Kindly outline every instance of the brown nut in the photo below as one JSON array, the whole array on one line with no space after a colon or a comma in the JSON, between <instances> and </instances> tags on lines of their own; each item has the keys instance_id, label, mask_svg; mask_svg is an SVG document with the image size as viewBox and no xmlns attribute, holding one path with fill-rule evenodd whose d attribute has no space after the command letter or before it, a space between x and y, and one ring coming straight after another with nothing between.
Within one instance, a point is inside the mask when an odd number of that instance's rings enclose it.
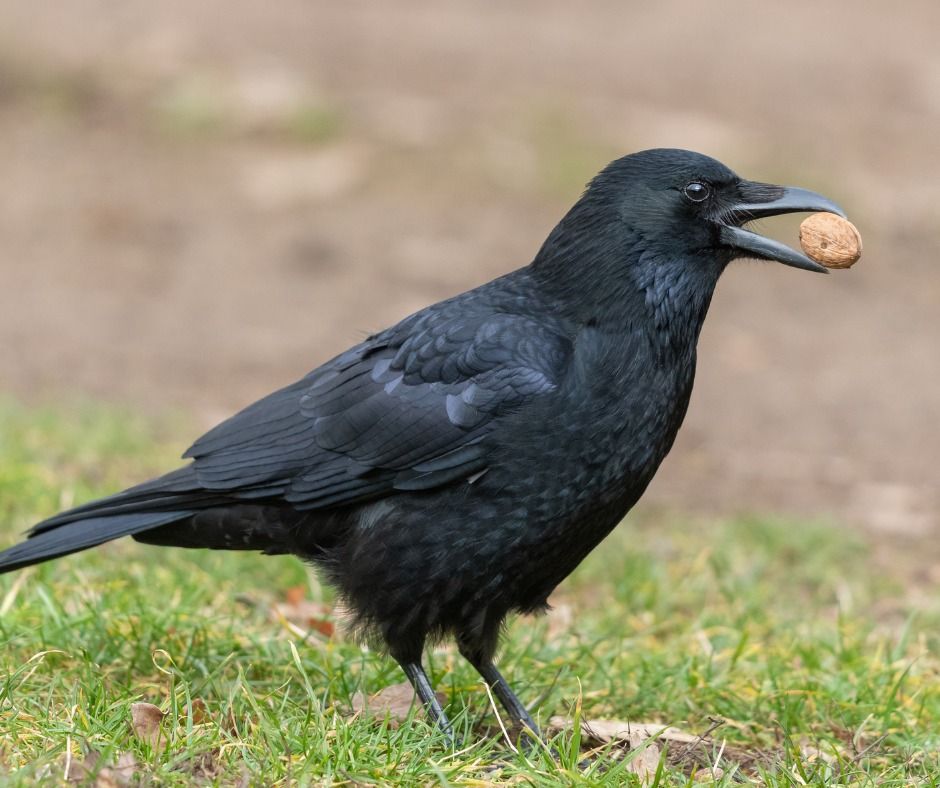
<instances>
[{"instance_id":1,"label":"brown nut","mask_svg":"<svg viewBox=\"0 0 940 788\"><path fill-rule=\"evenodd\" d=\"M862 251L862 241L859 231L852 223L835 214L829 213L815 213L808 217L801 223L799 235L801 248L810 258L828 268L849 268L860 258Z\"/></svg>"}]
</instances>

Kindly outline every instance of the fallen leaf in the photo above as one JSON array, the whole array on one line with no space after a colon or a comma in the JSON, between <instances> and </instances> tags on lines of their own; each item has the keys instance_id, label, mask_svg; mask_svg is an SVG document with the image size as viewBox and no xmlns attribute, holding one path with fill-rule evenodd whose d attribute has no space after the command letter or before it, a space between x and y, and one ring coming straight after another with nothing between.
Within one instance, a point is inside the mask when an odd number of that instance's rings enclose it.
<instances>
[{"instance_id":1,"label":"fallen leaf","mask_svg":"<svg viewBox=\"0 0 940 788\"><path fill-rule=\"evenodd\" d=\"M820 761L831 764L838 762L832 754L823 751L816 747L808 745L804 745L801 749L803 756L810 761Z\"/></svg>"},{"instance_id":2,"label":"fallen leaf","mask_svg":"<svg viewBox=\"0 0 940 788\"><path fill-rule=\"evenodd\" d=\"M210 720L207 704L200 698L196 698L191 700L192 725L202 725ZM183 711L184 716L188 716L186 708Z\"/></svg>"},{"instance_id":3,"label":"fallen leaf","mask_svg":"<svg viewBox=\"0 0 940 788\"><path fill-rule=\"evenodd\" d=\"M138 765L132 752L127 751L120 754L114 766L109 768L111 773L117 781L119 785L127 785L131 783L137 771Z\"/></svg>"},{"instance_id":4,"label":"fallen leaf","mask_svg":"<svg viewBox=\"0 0 940 788\"><path fill-rule=\"evenodd\" d=\"M408 681L388 686L367 698L362 692L356 692L352 699L352 708L355 713L382 719L388 717L393 728L407 719L413 706L417 706L418 711L422 710L422 704L417 697L411 684ZM446 696L439 692L435 695L442 704L446 701Z\"/></svg>"},{"instance_id":5,"label":"fallen leaf","mask_svg":"<svg viewBox=\"0 0 940 788\"><path fill-rule=\"evenodd\" d=\"M645 739L639 737L629 742L631 751L638 748L643 747L626 765L627 770L637 775L642 785L650 785L657 771L661 755L660 748L654 743L650 742L644 746Z\"/></svg>"},{"instance_id":6,"label":"fallen leaf","mask_svg":"<svg viewBox=\"0 0 940 788\"><path fill-rule=\"evenodd\" d=\"M330 639L334 634L334 625L331 621L320 619L310 618L308 622L309 627L319 632Z\"/></svg>"},{"instance_id":7,"label":"fallen leaf","mask_svg":"<svg viewBox=\"0 0 940 788\"><path fill-rule=\"evenodd\" d=\"M288 589L286 602L275 604L272 609L273 619L278 620L284 619L297 627L316 632L328 638L332 638L335 633L335 626L330 617L332 613L332 608L325 604L301 598L296 599L295 589Z\"/></svg>"},{"instance_id":8,"label":"fallen leaf","mask_svg":"<svg viewBox=\"0 0 940 788\"><path fill-rule=\"evenodd\" d=\"M90 749L83 758L71 758L68 762L66 773L66 780L70 782L81 782L87 779L95 772L100 756L97 751Z\"/></svg>"},{"instance_id":9,"label":"fallen leaf","mask_svg":"<svg viewBox=\"0 0 940 788\"><path fill-rule=\"evenodd\" d=\"M634 742L652 738L669 742L689 744L700 741L700 737L660 723L629 722L620 720L581 720L582 734L603 745L615 741ZM557 716L550 719L548 727L558 731L568 729L572 726L572 720Z\"/></svg>"},{"instance_id":10,"label":"fallen leaf","mask_svg":"<svg viewBox=\"0 0 940 788\"><path fill-rule=\"evenodd\" d=\"M221 775L223 768L219 760L220 750L212 749L195 756L178 765L179 770L193 779L201 782L214 780Z\"/></svg>"},{"instance_id":11,"label":"fallen leaf","mask_svg":"<svg viewBox=\"0 0 940 788\"><path fill-rule=\"evenodd\" d=\"M721 767L714 766L698 769L693 776L693 780L697 782L719 781L724 775L724 771Z\"/></svg>"},{"instance_id":12,"label":"fallen leaf","mask_svg":"<svg viewBox=\"0 0 940 788\"><path fill-rule=\"evenodd\" d=\"M290 587L285 591L285 600L287 604L293 606L298 605L305 600L307 587L303 584Z\"/></svg>"},{"instance_id":13,"label":"fallen leaf","mask_svg":"<svg viewBox=\"0 0 940 788\"><path fill-rule=\"evenodd\" d=\"M91 785L95 788L123 788L131 784L137 772L137 763L132 753L128 752L121 753L113 766L101 766L99 769L100 755L96 750L89 750L83 759L74 759L70 761L66 776L66 781Z\"/></svg>"},{"instance_id":14,"label":"fallen leaf","mask_svg":"<svg viewBox=\"0 0 940 788\"><path fill-rule=\"evenodd\" d=\"M134 733L140 740L149 743L153 749L158 749L161 737L161 723L165 714L158 707L149 703L140 702L131 704L131 722Z\"/></svg>"},{"instance_id":15,"label":"fallen leaf","mask_svg":"<svg viewBox=\"0 0 940 788\"><path fill-rule=\"evenodd\" d=\"M654 761L653 754L635 757L644 765L635 768L648 770L635 772L644 776L651 767L654 774L662 749L669 745L666 754L667 764L680 768L688 775L702 775L698 780L720 779L725 770L712 765L713 753L720 749L723 762L734 764L741 773L754 773L760 765L765 767L780 760L779 752L754 748L750 749L728 746L713 739L710 734L725 722L717 718L710 718L711 725L701 734L695 735L671 726L648 722L637 723L618 720L581 720L582 737L592 746L600 744L620 743L626 753L650 743L646 748L657 753ZM574 723L568 718L557 716L549 720L549 731L569 730Z\"/></svg>"}]
</instances>

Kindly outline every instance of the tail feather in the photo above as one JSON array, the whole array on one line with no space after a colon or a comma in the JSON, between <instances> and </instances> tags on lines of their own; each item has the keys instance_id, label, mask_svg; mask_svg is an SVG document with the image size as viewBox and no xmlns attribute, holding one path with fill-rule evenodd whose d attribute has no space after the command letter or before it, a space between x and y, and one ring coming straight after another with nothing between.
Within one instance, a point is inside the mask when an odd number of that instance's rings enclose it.
<instances>
[{"instance_id":1,"label":"tail feather","mask_svg":"<svg viewBox=\"0 0 940 788\"><path fill-rule=\"evenodd\" d=\"M52 516L29 529L26 540L0 552L0 574L93 547L120 537L137 534L190 518L194 512L215 502L219 497L199 487L194 470L191 465L105 498L96 500Z\"/></svg>"},{"instance_id":2,"label":"tail feather","mask_svg":"<svg viewBox=\"0 0 940 788\"><path fill-rule=\"evenodd\" d=\"M276 508L256 503L278 491L272 486L259 486L234 493L208 490L199 484L194 469L191 465L113 495L84 504L44 520L29 530L26 540L0 552L0 574L92 547L130 534L143 543L219 549L260 550L270 553L287 552L290 539L289 516Z\"/></svg>"},{"instance_id":3,"label":"tail feather","mask_svg":"<svg viewBox=\"0 0 940 788\"><path fill-rule=\"evenodd\" d=\"M115 516L95 517L74 521L39 533L0 553L0 573L11 571L86 549L123 536L140 533L193 516L191 511L145 512Z\"/></svg>"},{"instance_id":4,"label":"tail feather","mask_svg":"<svg viewBox=\"0 0 940 788\"><path fill-rule=\"evenodd\" d=\"M100 517L138 512L148 512L193 506L195 498L210 495L198 485L192 465L190 465L110 496L94 500L55 515L30 528L29 535L33 537L66 524L93 517Z\"/></svg>"},{"instance_id":5,"label":"tail feather","mask_svg":"<svg viewBox=\"0 0 940 788\"><path fill-rule=\"evenodd\" d=\"M237 495L229 491L218 491L206 489L198 482L193 465L190 465L108 497L95 500L55 515L33 526L28 533L31 538L64 525L91 518L111 517L136 513L147 513L202 510L236 504L243 500L255 500L273 496L283 491L278 484L258 486L238 491Z\"/></svg>"}]
</instances>

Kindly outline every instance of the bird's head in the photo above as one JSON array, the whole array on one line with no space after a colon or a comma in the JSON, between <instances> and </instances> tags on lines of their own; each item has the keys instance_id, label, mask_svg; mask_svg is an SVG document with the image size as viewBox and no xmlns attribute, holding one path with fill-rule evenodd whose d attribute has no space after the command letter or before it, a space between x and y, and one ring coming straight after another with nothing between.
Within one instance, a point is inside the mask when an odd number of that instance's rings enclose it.
<instances>
[{"instance_id":1,"label":"bird's head","mask_svg":"<svg viewBox=\"0 0 940 788\"><path fill-rule=\"evenodd\" d=\"M826 211L845 216L841 209L829 199L808 190L746 180L715 159L690 151L674 149L653 149L626 156L611 163L592 180L585 193L548 237L533 265L542 277L567 289L590 287L607 302L619 301L629 286L652 287L673 293L694 289L709 296L722 270L735 258L752 257L824 274L828 270L793 248L744 228L749 221L786 213Z\"/></svg>"},{"instance_id":2,"label":"bird's head","mask_svg":"<svg viewBox=\"0 0 940 788\"><path fill-rule=\"evenodd\" d=\"M626 156L613 162L598 175L589 187L586 198L599 198L619 208L619 220L637 235L651 241L658 236L666 244L686 254L712 253L726 262L739 257L753 257L824 274L828 270L794 249L741 227L751 220L795 212L829 212L844 216L843 211L832 201L812 191L746 180L715 159L694 152L674 149L653 149Z\"/></svg>"}]
</instances>

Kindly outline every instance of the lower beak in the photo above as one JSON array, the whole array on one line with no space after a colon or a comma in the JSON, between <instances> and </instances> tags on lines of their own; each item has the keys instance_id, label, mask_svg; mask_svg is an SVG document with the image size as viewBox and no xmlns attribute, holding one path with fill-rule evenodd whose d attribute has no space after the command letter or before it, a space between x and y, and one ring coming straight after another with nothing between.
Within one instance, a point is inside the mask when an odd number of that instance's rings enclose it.
<instances>
[{"instance_id":1,"label":"lower beak","mask_svg":"<svg viewBox=\"0 0 940 788\"><path fill-rule=\"evenodd\" d=\"M736 256L746 256L778 262L794 267L821 273L828 273L827 269L803 254L781 243L745 229L739 225L755 219L797 212L829 212L844 217L844 213L840 207L823 196L808 190L794 187L782 187L745 181L738 187L743 199L724 213L719 229L720 244L736 252Z\"/></svg>"}]
</instances>

